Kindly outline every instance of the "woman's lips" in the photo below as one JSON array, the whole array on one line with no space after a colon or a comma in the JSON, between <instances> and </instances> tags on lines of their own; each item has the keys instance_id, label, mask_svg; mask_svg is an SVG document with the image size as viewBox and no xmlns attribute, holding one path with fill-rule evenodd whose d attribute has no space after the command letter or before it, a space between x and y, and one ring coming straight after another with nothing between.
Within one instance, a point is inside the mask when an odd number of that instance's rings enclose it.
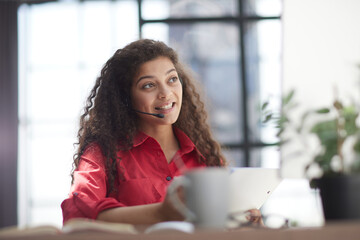
<instances>
[{"instance_id":1,"label":"woman's lips","mask_svg":"<svg viewBox=\"0 0 360 240\"><path fill-rule=\"evenodd\" d=\"M171 111L172 111L173 108L175 104L175 102L170 102L172 103L169 103L160 107L155 107L156 110L162 113L167 113Z\"/></svg>"}]
</instances>

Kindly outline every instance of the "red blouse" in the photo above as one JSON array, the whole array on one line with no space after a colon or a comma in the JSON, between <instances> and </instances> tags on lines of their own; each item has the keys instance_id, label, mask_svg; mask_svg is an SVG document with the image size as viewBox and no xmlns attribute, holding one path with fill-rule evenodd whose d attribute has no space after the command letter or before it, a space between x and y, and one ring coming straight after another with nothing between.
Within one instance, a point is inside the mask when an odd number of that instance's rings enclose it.
<instances>
[{"instance_id":1,"label":"red blouse","mask_svg":"<svg viewBox=\"0 0 360 240\"><path fill-rule=\"evenodd\" d=\"M74 181L68 198L63 201L61 205L63 213L63 223L72 218L79 217L96 219L98 214L102 211L110 208L139 205L154 203L163 201L165 197L167 187L175 175L176 176L180 175L187 169L206 166L198 161L198 152L195 146L192 142L181 130L174 128L175 133L180 145L180 149L173 158L169 164L158 142L153 138L143 133L139 133L134 139L133 147L127 151L120 151L117 153L121 160L118 169L120 174L119 183L116 187L118 191L107 196L107 177L105 171L104 158L98 145L94 144L90 145L85 151L81 158L78 168L74 173Z\"/></svg>"}]
</instances>

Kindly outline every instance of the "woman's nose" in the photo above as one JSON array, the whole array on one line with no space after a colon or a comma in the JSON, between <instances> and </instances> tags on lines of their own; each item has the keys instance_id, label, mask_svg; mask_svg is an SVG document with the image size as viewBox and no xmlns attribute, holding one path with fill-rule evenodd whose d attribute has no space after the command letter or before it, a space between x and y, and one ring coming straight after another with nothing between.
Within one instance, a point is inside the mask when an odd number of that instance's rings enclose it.
<instances>
[{"instance_id":1,"label":"woman's nose","mask_svg":"<svg viewBox=\"0 0 360 240\"><path fill-rule=\"evenodd\" d=\"M159 99L163 99L163 98L167 99L171 94L171 90L169 86L163 85L161 86L160 86L158 95Z\"/></svg>"}]
</instances>

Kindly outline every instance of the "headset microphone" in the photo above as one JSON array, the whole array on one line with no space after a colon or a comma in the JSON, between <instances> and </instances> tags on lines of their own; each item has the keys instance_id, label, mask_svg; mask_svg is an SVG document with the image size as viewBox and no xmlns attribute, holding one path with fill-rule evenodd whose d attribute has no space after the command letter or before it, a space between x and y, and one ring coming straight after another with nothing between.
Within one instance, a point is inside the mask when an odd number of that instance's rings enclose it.
<instances>
[{"instance_id":1,"label":"headset microphone","mask_svg":"<svg viewBox=\"0 0 360 240\"><path fill-rule=\"evenodd\" d=\"M165 116L166 115L159 113L161 114L152 113L144 112L137 110L133 109L133 111L140 113L154 116L160 118L164 118Z\"/></svg>"}]
</instances>

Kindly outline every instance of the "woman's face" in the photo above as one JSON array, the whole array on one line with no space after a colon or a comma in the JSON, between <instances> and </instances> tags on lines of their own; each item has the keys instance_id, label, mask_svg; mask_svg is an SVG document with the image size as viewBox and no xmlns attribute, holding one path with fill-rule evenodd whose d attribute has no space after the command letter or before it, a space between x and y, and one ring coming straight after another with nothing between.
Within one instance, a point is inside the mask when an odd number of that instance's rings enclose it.
<instances>
[{"instance_id":1,"label":"woman's face","mask_svg":"<svg viewBox=\"0 0 360 240\"><path fill-rule=\"evenodd\" d=\"M176 122L179 115L182 103L182 85L179 80L178 74L173 64L169 58L165 57L158 57L156 59L146 62L140 66L138 73L134 77L131 89L131 96L132 106L134 110L150 113L163 114L164 118L138 113L140 120L140 125L142 128L157 125L170 125Z\"/></svg>"}]
</instances>

